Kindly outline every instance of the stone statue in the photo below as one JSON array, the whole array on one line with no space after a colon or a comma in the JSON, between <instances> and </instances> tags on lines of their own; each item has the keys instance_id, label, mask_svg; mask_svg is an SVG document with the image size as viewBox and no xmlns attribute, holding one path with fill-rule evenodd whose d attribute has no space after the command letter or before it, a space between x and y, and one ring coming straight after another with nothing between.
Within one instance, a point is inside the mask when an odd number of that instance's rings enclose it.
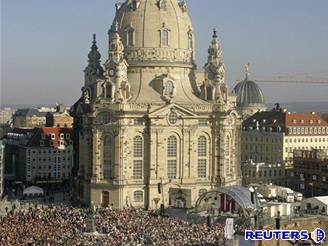
<instances>
[{"instance_id":1,"label":"stone statue","mask_svg":"<svg viewBox=\"0 0 328 246\"><path fill-rule=\"evenodd\" d=\"M83 99L85 104L89 104L90 103L90 99L89 90L85 89L87 90L84 90L83 95Z\"/></svg>"},{"instance_id":2,"label":"stone statue","mask_svg":"<svg viewBox=\"0 0 328 246\"><path fill-rule=\"evenodd\" d=\"M248 63L245 65L245 76L246 80L249 78L251 65L252 64Z\"/></svg>"}]
</instances>

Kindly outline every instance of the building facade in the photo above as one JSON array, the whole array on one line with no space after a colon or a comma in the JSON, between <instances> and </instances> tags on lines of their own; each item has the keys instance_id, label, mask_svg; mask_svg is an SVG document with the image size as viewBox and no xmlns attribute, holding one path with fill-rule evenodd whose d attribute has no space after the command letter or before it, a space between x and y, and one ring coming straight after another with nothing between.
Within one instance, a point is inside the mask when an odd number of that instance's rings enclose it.
<instances>
[{"instance_id":1,"label":"building facade","mask_svg":"<svg viewBox=\"0 0 328 246\"><path fill-rule=\"evenodd\" d=\"M242 163L241 167L243 178L243 185L258 184L275 184L281 186L288 186L288 180L290 176L290 170L283 165L279 163L275 164L268 164L265 162L258 162L256 163L251 160Z\"/></svg>"},{"instance_id":2,"label":"building facade","mask_svg":"<svg viewBox=\"0 0 328 246\"><path fill-rule=\"evenodd\" d=\"M254 163L265 163L265 166L279 166L289 171L293 164L293 155L295 150L328 149L328 124L318 115L314 113L301 114L297 113L292 113L282 109L278 106L271 111L259 112L244 121L242 133L242 165L247 165L250 160ZM272 177L267 176L268 180L266 183L275 183Z\"/></svg>"},{"instance_id":3,"label":"building facade","mask_svg":"<svg viewBox=\"0 0 328 246\"><path fill-rule=\"evenodd\" d=\"M40 112L39 110L35 109L19 109L14 113L13 118L13 127L16 128L29 128L40 127L44 127L46 123L46 112Z\"/></svg>"},{"instance_id":4,"label":"building facade","mask_svg":"<svg viewBox=\"0 0 328 246\"><path fill-rule=\"evenodd\" d=\"M328 196L328 149L325 150L299 150L295 151L294 156L294 163L292 172L292 176L294 181L294 189L302 193L307 197L320 196Z\"/></svg>"},{"instance_id":5,"label":"building facade","mask_svg":"<svg viewBox=\"0 0 328 246\"><path fill-rule=\"evenodd\" d=\"M6 169L6 179L11 180L22 181L29 184L47 183L54 182L59 182L72 179L71 178L73 163L73 133L72 129L66 128L37 128L33 129L14 129L13 133L8 133L4 139L4 143L6 147L5 151Z\"/></svg>"},{"instance_id":6,"label":"building facade","mask_svg":"<svg viewBox=\"0 0 328 246\"><path fill-rule=\"evenodd\" d=\"M215 30L208 52L208 61L204 67L204 79L197 88L195 58L195 35L185 1L165 1L129 0L116 5L117 10L112 27L109 31L109 45L108 58L103 68L100 63L100 55L97 49L95 36L89 57L89 64L85 70L85 83L81 99L72 107L76 142L79 153L75 164L77 191L79 198L82 203L107 206L111 204L118 209L129 206L149 208L155 208L162 204L168 206L178 204L185 207L193 207L202 192L225 186L240 184L241 180L240 161L240 145L241 119L236 110L236 98L230 95L224 80L225 76L225 67L222 61L222 50Z\"/></svg>"},{"instance_id":7,"label":"building facade","mask_svg":"<svg viewBox=\"0 0 328 246\"><path fill-rule=\"evenodd\" d=\"M54 112L48 112L46 115L46 127L68 128L72 128L73 126L73 119L65 105L59 104L60 105L56 105L56 111Z\"/></svg>"},{"instance_id":8,"label":"building facade","mask_svg":"<svg viewBox=\"0 0 328 246\"><path fill-rule=\"evenodd\" d=\"M16 110L17 109L7 108L0 108L0 125L10 124L12 122L12 118Z\"/></svg>"}]
</instances>

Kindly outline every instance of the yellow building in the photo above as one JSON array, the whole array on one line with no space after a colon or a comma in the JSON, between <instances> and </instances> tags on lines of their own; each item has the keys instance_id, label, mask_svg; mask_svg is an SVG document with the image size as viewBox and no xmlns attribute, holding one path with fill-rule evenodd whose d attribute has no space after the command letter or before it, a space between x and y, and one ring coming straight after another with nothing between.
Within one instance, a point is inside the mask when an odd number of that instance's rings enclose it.
<instances>
[{"instance_id":1,"label":"yellow building","mask_svg":"<svg viewBox=\"0 0 328 246\"><path fill-rule=\"evenodd\" d=\"M282 168L282 178L278 175L266 176L266 182L263 175L261 179L263 183L275 183L281 185L287 185L290 183L280 183L285 174L284 170L290 170L293 165L293 158L295 150L328 149L328 123L323 120L320 116L314 113L291 113L286 110L283 110L278 106L271 111L258 112L243 122L242 139L242 160L243 166L242 170L246 170L243 174L244 182L248 183L253 181L253 172L251 176L248 171L252 170L252 166L248 163L263 163L266 165L253 165L253 168L258 167L257 175L260 175L259 170L263 173L270 165L273 174L273 167L277 167Z\"/></svg>"},{"instance_id":2,"label":"yellow building","mask_svg":"<svg viewBox=\"0 0 328 246\"><path fill-rule=\"evenodd\" d=\"M13 127L16 128L29 128L40 127L44 127L46 123L46 113L44 112L40 112L39 110L35 109L18 109L13 116Z\"/></svg>"},{"instance_id":3,"label":"yellow building","mask_svg":"<svg viewBox=\"0 0 328 246\"><path fill-rule=\"evenodd\" d=\"M203 192L215 189L221 186L236 185L241 183L240 158L240 145L241 119L236 110L236 97L229 95L225 80L225 67L222 60L222 50L215 30L208 52L208 61L205 65L201 82L196 82L195 49L195 35L185 1L166 1L129 0L116 5L117 10L112 27L109 31L109 45L108 58L103 68L100 63L100 57L95 38L89 56L89 64L85 70L85 82L81 98L73 107L75 137L79 154L76 158L75 166L78 196L83 203L107 206L111 204L118 209L129 206L151 208L155 208L162 204L170 206L192 207Z\"/></svg>"}]
</instances>

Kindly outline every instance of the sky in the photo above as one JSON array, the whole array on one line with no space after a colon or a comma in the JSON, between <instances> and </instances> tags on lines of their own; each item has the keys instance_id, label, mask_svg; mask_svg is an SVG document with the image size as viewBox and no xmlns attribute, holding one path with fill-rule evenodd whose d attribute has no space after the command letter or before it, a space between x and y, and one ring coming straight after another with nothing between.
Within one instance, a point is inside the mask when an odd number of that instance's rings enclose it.
<instances>
[{"instance_id":1,"label":"sky","mask_svg":"<svg viewBox=\"0 0 328 246\"><path fill-rule=\"evenodd\" d=\"M111 25L115 13L114 0L1 0L1 104L47 104L64 103L70 106L79 98L84 81L83 70L87 64L87 55L90 49L93 33L97 34L98 45L104 63L107 57L108 40L107 32ZM277 0L273 1L255 0L189 0L188 4L196 35L196 54L198 68L202 68L205 62L213 28L217 28L223 51L223 57L227 70L226 82L232 90L237 80L244 79L244 64L250 62L252 67L251 79L261 80L289 76L301 80L321 80L328 81L328 0ZM327 101L328 85L260 83L261 87L268 103L276 102L319 101Z\"/></svg>"}]
</instances>

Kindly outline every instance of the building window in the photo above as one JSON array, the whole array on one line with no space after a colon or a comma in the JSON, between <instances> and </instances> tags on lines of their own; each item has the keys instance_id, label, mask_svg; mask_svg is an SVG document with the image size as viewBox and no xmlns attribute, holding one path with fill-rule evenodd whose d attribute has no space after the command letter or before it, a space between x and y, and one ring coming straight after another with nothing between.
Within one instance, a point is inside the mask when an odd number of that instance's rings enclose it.
<instances>
[{"instance_id":1,"label":"building window","mask_svg":"<svg viewBox=\"0 0 328 246\"><path fill-rule=\"evenodd\" d=\"M227 176L230 176L232 173L231 155L230 153L231 149L230 150L231 146L231 140L229 136L226 136L225 145L225 164L226 164L225 168L225 172ZM251 157L250 157L251 159L253 158Z\"/></svg>"},{"instance_id":2,"label":"building window","mask_svg":"<svg viewBox=\"0 0 328 246\"><path fill-rule=\"evenodd\" d=\"M127 29L126 30L126 46L130 47L133 46L134 46L134 29L130 27Z\"/></svg>"},{"instance_id":3,"label":"building window","mask_svg":"<svg viewBox=\"0 0 328 246\"><path fill-rule=\"evenodd\" d=\"M198 159L198 177L201 178L206 178L206 159Z\"/></svg>"},{"instance_id":4,"label":"building window","mask_svg":"<svg viewBox=\"0 0 328 246\"><path fill-rule=\"evenodd\" d=\"M143 202L143 191L135 191L134 194L134 202L139 203Z\"/></svg>"},{"instance_id":5,"label":"building window","mask_svg":"<svg viewBox=\"0 0 328 246\"><path fill-rule=\"evenodd\" d=\"M177 139L175 136L171 136L168 138L167 149L167 154L168 160L167 164L168 164L167 168L167 172L168 178L173 179L175 179L177 175Z\"/></svg>"},{"instance_id":6,"label":"building window","mask_svg":"<svg viewBox=\"0 0 328 246\"><path fill-rule=\"evenodd\" d=\"M199 136L198 143L198 157L206 157L207 155L207 141L206 137L202 136L200 138Z\"/></svg>"},{"instance_id":7,"label":"building window","mask_svg":"<svg viewBox=\"0 0 328 246\"><path fill-rule=\"evenodd\" d=\"M173 96L174 89L174 85L172 81L165 81L164 84L163 92L164 96L169 96L169 97Z\"/></svg>"},{"instance_id":8,"label":"building window","mask_svg":"<svg viewBox=\"0 0 328 246\"><path fill-rule=\"evenodd\" d=\"M133 163L133 178L136 179L142 179L142 171L143 161L141 160L134 160Z\"/></svg>"},{"instance_id":9,"label":"building window","mask_svg":"<svg viewBox=\"0 0 328 246\"><path fill-rule=\"evenodd\" d=\"M168 116L168 120L171 125L172 125L176 124L178 120L178 116L177 113L173 112L170 112Z\"/></svg>"},{"instance_id":10,"label":"building window","mask_svg":"<svg viewBox=\"0 0 328 246\"><path fill-rule=\"evenodd\" d=\"M133 147L134 145L134 155L132 156L137 157L143 157L143 142L142 137L138 136L136 138L135 136L133 143L134 141Z\"/></svg>"},{"instance_id":11,"label":"building window","mask_svg":"<svg viewBox=\"0 0 328 246\"><path fill-rule=\"evenodd\" d=\"M177 164L176 160L168 160L168 168L167 166L168 178L171 179L176 179L177 173Z\"/></svg>"},{"instance_id":12,"label":"building window","mask_svg":"<svg viewBox=\"0 0 328 246\"><path fill-rule=\"evenodd\" d=\"M107 136L104 138L103 145L103 173L104 179L112 179L114 175L114 167L113 169L114 161L114 144L113 137L111 136Z\"/></svg>"},{"instance_id":13,"label":"building window","mask_svg":"<svg viewBox=\"0 0 328 246\"><path fill-rule=\"evenodd\" d=\"M169 44L169 31L167 29L163 29L162 31L161 29L161 46L168 46Z\"/></svg>"},{"instance_id":14,"label":"building window","mask_svg":"<svg viewBox=\"0 0 328 246\"><path fill-rule=\"evenodd\" d=\"M108 84L107 82L105 86L106 94L105 92L106 98L111 99L112 99L112 86L108 81ZM110 70L110 73L115 74L115 71L114 70Z\"/></svg>"},{"instance_id":15,"label":"building window","mask_svg":"<svg viewBox=\"0 0 328 246\"><path fill-rule=\"evenodd\" d=\"M138 136L136 136L133 141L133 155L134 159L133 162L133 178L136 179L142 179L143 175L143 141L142 137Z\"/></svg>"},{"instance_id":16,"label":"building window","mask_svg":"<svg viewBox=\"0 0 328 246\"><path fill-rule=\"evenodd\" d=\"M70 139L70 134L68 132L66 135L66 139Z\"/></svg>"},{"instance_id":17,"label":"building window","mask_svg":"<svg viewBox=\"0 0 328 246\"><path fill-rule=\"evenodd\" d=\"M198 125L201 126L207 126L208 125L208 121L206 119L202 119L198 121Z\"/></svg>"},{"instance_id":18,"label":"building window","mask_svg":"<svg viewBox=\"0 0 328 246\"><path fill-rule=\"evenodd\" d=\"M175 157L176 159L177 155L177 138L174 136L170 136L168 139L168 144L167 151L168 151L167 153L168 157Z\"/></svg>"},{"instance_id":19,"label":"building window","mask_svg":"<svg viewBox=\"0 0 328 246\"><path fill-rule=\"evenodd\" d=\"M64 139L64 134L62 132L60 135L60 139Z\"/></svg>"}]
</instances>

